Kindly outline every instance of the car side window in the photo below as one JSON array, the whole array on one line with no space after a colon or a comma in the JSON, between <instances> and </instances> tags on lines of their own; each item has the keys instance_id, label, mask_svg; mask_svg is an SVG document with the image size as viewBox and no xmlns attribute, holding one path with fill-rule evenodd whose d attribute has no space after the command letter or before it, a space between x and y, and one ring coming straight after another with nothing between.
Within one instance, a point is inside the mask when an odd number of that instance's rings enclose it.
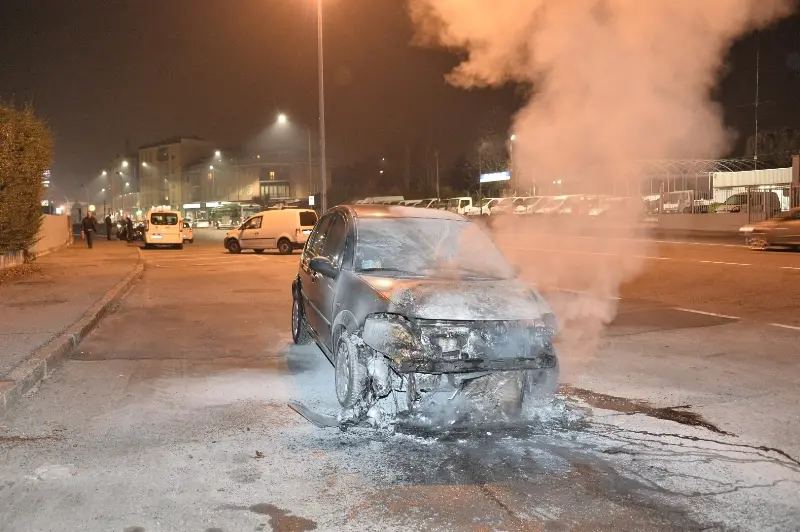
<instances>
[{"instance_id":1,"label":"car side window","mask_svg":"<svg viewBox=\"0 0 800 532\"><path fill-rule=\"evenodd\" d=\"M262 221L262 216L252 218L246 222L242 229L244 230L251 229L260 229Z\"/></svg>"},{"instance_id":2,"label":"car side window","mask_svg":"<svg viewBox=\"0 0 800 532\"><path fill-rule=\"evenodd\" d=\"M307 258L317 257L324 244L325 236L331 223L333 218L333 214L329 214L324 216L318 221L307 242L304 252Z\"/></svg>"},{"instance_id":3,"label":"car side window","mask_svg":"<svg viewBox=\"0 0 800 532\"><path fill-rule=\"evenodd\" d=\"M347 227L344 218L340 215L335 215L326 236L323 248L320 255L328 258L334 265L338 267L341 261L344 244L347 232Z\"/></svg>"}]
</instances>

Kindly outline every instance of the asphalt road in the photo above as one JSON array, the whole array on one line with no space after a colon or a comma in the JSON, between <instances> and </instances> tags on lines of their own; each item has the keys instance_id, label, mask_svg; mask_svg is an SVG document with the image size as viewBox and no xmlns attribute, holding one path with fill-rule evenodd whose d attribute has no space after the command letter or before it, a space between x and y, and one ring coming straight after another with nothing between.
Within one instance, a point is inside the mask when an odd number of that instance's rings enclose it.
<instances>
[{"instance_id":1,"label":"asphalt road","mask_svg":"<svg viewBox=\"0 0 800 532\"><path fill-rule=\"evenodd\" d=\"M489 427L441 434L316 428L285 405L298 400L320 412L336 412L332 368L316 348L290 346L290 286L299 256L223 252L220 232L206 231L183 250L150 250L144 277L80 347L77 354L0 422L0 531L64 531L429 530L800 530L800 452L799 359L798 297L800 254L755 252L739 247L668 243L611 245L593 240L501 239L505 251L522 266L523 276L545 290L562 322L560 349L563 378L561 396L540 410L538 421L526 430ZM621 292L611 289L615 275L624 280Z\"/></svg>"}]
</instances>

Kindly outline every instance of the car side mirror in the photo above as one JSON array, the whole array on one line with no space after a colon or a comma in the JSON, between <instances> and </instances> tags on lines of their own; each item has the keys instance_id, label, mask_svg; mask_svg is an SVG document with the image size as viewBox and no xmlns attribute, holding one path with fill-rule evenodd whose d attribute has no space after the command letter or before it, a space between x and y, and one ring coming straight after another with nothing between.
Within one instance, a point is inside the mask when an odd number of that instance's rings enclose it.
<instances>
[{"instance_id":1,"label":"car side mirror","mask_svg":"<svg viewBox=\"0 0 800 532\"><path fill-rule=\"evenodd\" d=\"M316 257L309 261L309 267L312 271L329 278L334 279L338 276L338 271L327 257Z\"/></svg>"}]
</instances>

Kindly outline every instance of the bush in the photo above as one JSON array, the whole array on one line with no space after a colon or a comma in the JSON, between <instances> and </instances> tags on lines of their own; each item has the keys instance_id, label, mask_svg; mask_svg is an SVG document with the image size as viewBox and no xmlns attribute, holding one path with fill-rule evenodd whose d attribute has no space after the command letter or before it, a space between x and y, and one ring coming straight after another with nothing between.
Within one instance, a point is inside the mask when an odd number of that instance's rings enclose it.
<instances>
[{"instance_id":1,"label":"bush","mask_svg":"<svg viewBox=\"0 0 800 532\"><path fill-rule=\"evenodd\" d=\"M21 110L0 101L0 254L18 250L26 253L36 243L41 221L41 201L43 192L42 177L52 162L52 136L46 124L35 116L32 106L28 105Z\"/></svg>"}]
</instances>

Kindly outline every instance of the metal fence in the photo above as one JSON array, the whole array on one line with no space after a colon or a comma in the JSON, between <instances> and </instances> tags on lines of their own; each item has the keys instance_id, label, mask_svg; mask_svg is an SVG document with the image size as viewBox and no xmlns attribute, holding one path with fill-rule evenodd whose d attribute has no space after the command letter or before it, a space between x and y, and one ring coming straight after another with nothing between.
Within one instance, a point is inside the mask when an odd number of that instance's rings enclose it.
<instances>
[{"instance_id":1,"label":"metal fence","mask_svg":"<svg viewBox=\"0 0 800 532\"><path fill-rule=\"evenodd\" d=\"M747 213L750 221L761 221L794 207L800 207L800 187L788 185L753 186L720 188L709 190L680 190L651 195L645 197L647 211L652 214L690 214Z\"/></svg>"}]
</instances>

